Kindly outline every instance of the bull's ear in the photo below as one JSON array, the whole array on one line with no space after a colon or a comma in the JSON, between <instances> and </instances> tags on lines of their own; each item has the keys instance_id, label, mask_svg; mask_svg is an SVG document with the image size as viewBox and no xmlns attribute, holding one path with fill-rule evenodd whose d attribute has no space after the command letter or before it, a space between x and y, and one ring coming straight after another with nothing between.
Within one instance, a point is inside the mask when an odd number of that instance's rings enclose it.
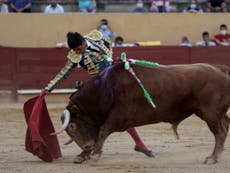
<instances>
[{"instance_id":1,"label":"bull's ear","mask_svg":"<svg viewBox=\"0 0 230 173\"><path fill-rule=\"evenodd\" d=\"M72 113L76 114L79 113L79 110L77 106L76 105L72 105L70 109Z\"/></svg>"}]
</instances>

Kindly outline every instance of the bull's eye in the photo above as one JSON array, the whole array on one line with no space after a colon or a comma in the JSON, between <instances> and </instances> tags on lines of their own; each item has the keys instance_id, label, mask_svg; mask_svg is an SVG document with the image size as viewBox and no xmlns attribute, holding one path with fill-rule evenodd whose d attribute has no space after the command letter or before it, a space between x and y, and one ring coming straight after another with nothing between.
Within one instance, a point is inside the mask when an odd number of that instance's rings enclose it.
<instances>
[{"instance_id":1,"label":"bull's eye","mask_svg":"<svg viewBox=\"0 0 230 173\"><path fill-rule=\"evenodd\" d=\"M73 132L74 131L76 131L77 127L76 123L69 123L68 128L69 130Z\"/></svg>"}]
</instances>

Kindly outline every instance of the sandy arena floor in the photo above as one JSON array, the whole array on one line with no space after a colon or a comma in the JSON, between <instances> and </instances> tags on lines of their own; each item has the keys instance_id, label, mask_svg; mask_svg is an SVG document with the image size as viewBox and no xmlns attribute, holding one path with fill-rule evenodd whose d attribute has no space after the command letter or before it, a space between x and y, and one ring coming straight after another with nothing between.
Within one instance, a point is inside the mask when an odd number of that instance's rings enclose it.
<instances>
[{"instance_id":1,"label":"sandy arena floor","mask_svg":"<svg viewBox=\"0 0 230 173\"><path fill-rule=\"evenodd\" d=\"M202 164L206 156L210 155L214 146L214 138L204 122L194 116L187 119L180 125L178 131L180 135L180 140L176 140L171 129L169 124L160 124L144 126L137 129L145 142L156 154L156 158L149 158L140 153L133 151L134 143L126 132L122 133L113 133L107 140L104 147L104 153L99 161L88 161L80 165L71 163L74 158L80 151L79 147L73 143L67 146L62 145L69 139L65 133L61 134L59 138L63 154L63 158L57 160L51 163L47 163L40 160L31 154L25 151L24 146L24 142L26 127L21 103L0 103L0 173L75 173L124 173L128 172L143 173L147 172L152 173L230 173L230 138L228 137L226 142L225 149L219 163L214 165L206 165ZM62 103L48 103L48 108L55 127L57 128L61 125L59 118L66 104Z\"/></svg>"}]
</instances>

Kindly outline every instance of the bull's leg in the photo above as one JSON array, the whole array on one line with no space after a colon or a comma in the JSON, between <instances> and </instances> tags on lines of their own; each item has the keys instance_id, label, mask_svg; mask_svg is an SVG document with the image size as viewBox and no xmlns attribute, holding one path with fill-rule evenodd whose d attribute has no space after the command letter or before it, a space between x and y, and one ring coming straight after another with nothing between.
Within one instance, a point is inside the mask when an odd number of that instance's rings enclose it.
<instances>
[{"instance_id":1,"label":"bull's leg","mask_svg":"<svg viewBox=\"0 0 230 173\"><path fill-rule=\"evenodd\" d=\"M77 155L73 162L79 164L85 161L85 160L89 160L91 158L89 156L92 151L83 151L78 155Z\"/></svg>"},{"instance_id":2,"label":"bull's leg","mask_svg":"<svg viewBox=\"0 0 230 173\"><path fill-rule=\"evenodd\" d=\"M107 125L106 122L100 129L98 137L98 139L95 144L93 152L90 156L90 158L94 160L98 160L100 157L102 153L102 149L105 141L107 137L111 134L112 131L110 129Z\"/></svg>"},{"instance_id":3,"label":"bull's leg","mask_svg":"<svg viewBox=\"0 0 230 173\"><path fill-rule=\"evenodd\" d=\"M135 151L141 152L150 157L155 157L152 151L150 150L148 150L148 149L144 143L142 141L135 128L131 128L126 131L131 135L131 136L133 140L134 140L136 145L134 149L135 149Z\"/></svg>"},{"instance_id":4,"label":"bull's leg","mask_svg":"<svg viewBox=\"0 0 230 173\"><path fill-rule=\"evenodd\" d=\"M211 130L215 137L215 146L212 155L206 158L204 162L206 164L213 164L218 162L218 158L219 158L221 154L224 149L224 145L226 138L229 127L229 121L227 116L225 115L221 119L217 119L221 117L215 117L217 118L216 121L208 121L207 124L210 130Z\"/></svg>"}]
</instances>

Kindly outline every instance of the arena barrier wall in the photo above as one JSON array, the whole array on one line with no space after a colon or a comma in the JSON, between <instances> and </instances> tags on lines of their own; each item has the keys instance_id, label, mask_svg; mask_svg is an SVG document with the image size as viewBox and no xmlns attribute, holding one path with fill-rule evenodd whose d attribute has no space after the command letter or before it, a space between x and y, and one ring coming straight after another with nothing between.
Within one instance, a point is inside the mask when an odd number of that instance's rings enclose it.
<instances>
[{"instance_id":1,"label":"arena barrier wall","mask_svg":"<svg viewBox=\"0 0 230 173\"><path fill-rule=\"evenodd\" d=\"M44 88L47 84L59 71L64 65L66 61L67 49L47 48L22 48L4 47L0 47L0 57L1 61L0 66L0 90L11 90L16 100L17 96L17 90L26 89L39 89ZM114 58L119 57L122 52L126 52L128 58L140 59L157 62L161 64L186 64L203 62L208 63L230 65L230 47L190 47L168 46L151 46L147 47L125 47L114 48ZM56 88L74 88L75 82L76 80L85 81L90 77L82 68L76 68L68 78Z\"/></svg>"}]
</instances>

